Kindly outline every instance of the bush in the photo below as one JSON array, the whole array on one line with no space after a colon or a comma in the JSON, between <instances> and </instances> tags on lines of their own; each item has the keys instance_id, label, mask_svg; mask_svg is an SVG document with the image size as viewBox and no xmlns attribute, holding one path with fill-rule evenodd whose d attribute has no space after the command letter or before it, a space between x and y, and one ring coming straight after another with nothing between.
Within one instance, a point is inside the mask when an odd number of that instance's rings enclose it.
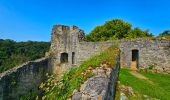
<instances>
[{"instance_id":1,"label":"bush","mask_svg":"<svg viewBox=\"0 0 170 100\"><path fill-rule=\"evenodd\" d=\"M156 67L154 66L156 65L152 64L148 66L148 69L152 70L152 69Z\"/></svg>"}]
</instances>

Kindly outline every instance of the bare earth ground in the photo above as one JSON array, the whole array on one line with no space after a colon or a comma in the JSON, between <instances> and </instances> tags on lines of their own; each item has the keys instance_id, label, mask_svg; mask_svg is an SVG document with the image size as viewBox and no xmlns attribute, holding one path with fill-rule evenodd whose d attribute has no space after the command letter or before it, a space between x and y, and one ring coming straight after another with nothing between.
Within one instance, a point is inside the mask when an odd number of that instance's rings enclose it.
<instances>
[{"instance_id":1,"label":"bare earth ground","mask_svg":"<svg viewBox=\"0 0 170 100\"><path fill-rule=\"evenodd\" d=\"M131 70L130 73L136 77L140 79L142 79L147 80L148 78L142 75L135 70Z\"/></svg>"},{"instance_id":2,"label":"bare earth ground","mask_svg":"<svg viewBox=\"0 0 170 100\"><path fill-rule=\"evenodd\" d=\"M151 81L146 77L139 73L135 70L131 70L130 73L136 77L140 79L146 80L150 83L153 84L153 82Z\"/></svg>"}]
</instances>

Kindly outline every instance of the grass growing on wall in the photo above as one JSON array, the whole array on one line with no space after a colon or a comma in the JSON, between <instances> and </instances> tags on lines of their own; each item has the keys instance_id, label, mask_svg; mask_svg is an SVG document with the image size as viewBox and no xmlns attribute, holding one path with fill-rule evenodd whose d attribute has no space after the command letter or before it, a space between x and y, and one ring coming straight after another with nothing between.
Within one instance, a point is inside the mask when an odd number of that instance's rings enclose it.
<instances>
[{"instance_id":1,"label":"grass growing on wall","mask_svg":"<svg viewBox=\"0 0 170 100\"><path fill-rule=\"evenodd\" d=\"M134 76L130 73L128 69L120 69L119 76L120 84L124 84L123 85L132 87L136 95L138 96L134 97L130 97L129 96L130 100L134 100L139 99L143 100L144 97L142 96L147 95L150 97L155 98L162 100L169 100L170 96L170 75L166 75L158 73L147 72L139 71L138 72L148 78L147 80L140 79Z\"/></svg>"},{"instance_id":2,"label":"grass growing on wall","mask_svg":"<svg viewBox=\"0 0 170 100\"><path fill-rule=\"evenodd\" d=\"M46 90L45 97L46 98L50 100L65 100L70 97L72 93L74 90L79 88L81 84L86 81L89 77L93 76L93 73L91 72L86 73L85 75L83 74L82 73L86 71L89 67L95 67L99 66L102 62L106 61L112 65L116 64L115 63L115 59L117 58L119 51L116 46L111 46L106 50L98 55L92 57L86 61L82 63L79 67L73 68L72 67L69 71L65 72L63 76L59 82L58 82L53 86L47 89L44 90ZM50 82L49 83L53 80L52 79L48 81ZM45 85L44 83L43 85ZM43 87L42 85L41 87Z\"/></svg>"}]
</instances>

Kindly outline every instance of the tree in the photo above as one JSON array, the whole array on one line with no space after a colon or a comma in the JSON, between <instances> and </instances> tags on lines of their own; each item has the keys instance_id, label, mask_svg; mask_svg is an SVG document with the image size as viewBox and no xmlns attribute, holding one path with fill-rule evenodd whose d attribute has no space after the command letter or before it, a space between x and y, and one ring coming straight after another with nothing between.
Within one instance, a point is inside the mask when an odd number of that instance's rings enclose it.
<instances>
[{"instance_id":1,"label":"tree","mask_svg":"<svg viewBox=\"0 0 170 100\"><path fill-rule=\"evenodd\" d=\"M6 40L0 39L0 73L4 71L12 68L27 61L32 60L43 57L44 56L46 51L48 51L49 47L50 47L50 43L48 42L36 42L32 41L24 42L16 42L12 40Z\"/></svg>"},{"instance_id":2,"label":"tree","mask_svg":"<svg viewBox=\"0 0 170 100\"><path fill-rule=\"evenodd\" d=\"M102 26L96 26L96 28L92 30L92 32L90 34L86 35L86 39L89 41L97 41L101 40L102 34L103 32L104 34L104 30Z\"/></svg>"},{"instance_id":3,"label":"tree","mask_svg":"<svg viewBox=\"0 0 170 100\"><path fill-rule=\"evenodd\" d=\"M146 30L142 30L138 27L135 28L129 31L127 37L125 38L132 39L130 38L135 38L148 37L152 37L153 35L148 32L150 31Z\"/></svg>"},{"instance_id":4,"label":"tree","mask_svg":"<svg viewBox=\"0 0 170 100\"><path fill-rule=\"evenodd\" d=\"M142 30L139 28L138 27L133 29L131 28L132 26L131 24L120 19L112 19L114 20L106 21L104 25L95 27L90 33L86 35L87 42L88 41L100 41L113 40L127 38L132 38L147 37L152 37L153 35L148 32L150 31L146 30Z\"/></svg>"},{"instance_id":5,"label":"tree","mask_svg":"<svg viewBox=\"0 0 170 100\"><path fill-rule=\"evenodd\" d=\"M91 31L86 37L88 41L105 41L111 39L120 39L125 38L125 37L130 29L131 29L131 24L129 24L129 23L119 19L112 19L114 20L106 21L104 25L100 26L98 26Z\"/></svg>"},{"instance_id":6,"label":"tree","mask_svg":"<svg viewBox=\"0 0 170 100\"><path fill-rule=\"evenodd\" d=\"M160 33L158 37L170 36L170 30L165 30L164 32Z\"/></svg>"}]
</instances>

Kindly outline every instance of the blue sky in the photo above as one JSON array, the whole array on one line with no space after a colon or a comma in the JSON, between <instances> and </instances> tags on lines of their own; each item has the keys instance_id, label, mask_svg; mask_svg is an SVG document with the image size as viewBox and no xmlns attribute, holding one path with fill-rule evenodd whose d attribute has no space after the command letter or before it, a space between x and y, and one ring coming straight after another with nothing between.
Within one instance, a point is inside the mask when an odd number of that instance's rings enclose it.
<instances>
[{"instance_id":1,"label":"blue sky","mask_svg":"<svg viewBox=\"0 0 170 100\"><path fill-rule=\"evenodd\" d=\"M170 0L0 0L0 38L7 39L12 39L18 41L36 40L37 41L50 41L51 28L55 24L75 25L82 29L87 33L91 31L96 25L101 25L107 20L115 18L119 18L124 20L130 23L135 27L140 27L143 29L148 29L156 35L165 30L170 29Z\"/></svg>"}]
</instances>

